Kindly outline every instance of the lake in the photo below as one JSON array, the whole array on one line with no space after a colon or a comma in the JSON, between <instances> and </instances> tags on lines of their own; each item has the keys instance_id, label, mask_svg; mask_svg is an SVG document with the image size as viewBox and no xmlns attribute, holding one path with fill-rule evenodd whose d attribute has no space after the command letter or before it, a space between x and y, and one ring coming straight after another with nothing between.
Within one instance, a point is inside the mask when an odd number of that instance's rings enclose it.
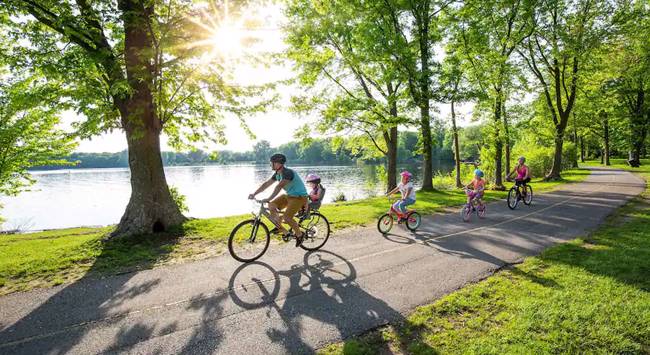
<instances>
[{"instance_id":1,"label":"lake","mask_svg":"<svg viewBox=\"0 0 650 355\"><path fill-rule=\"evenodd\" d=\"M117 224L130 197L129 169L71 169L69 170L41 171L31 172L36 181L30 190L15 197L3 197L0 202L4 206L0 213L5 220L2 230L37 230L87 226L99 226ZM252 207L246 196L273 174L268 165L234 165L165 167L168 184L175 187L185 196L191 217L206 218L248 213ZM342 192L348 200L367 198L384 192L384 185L377 177L377 167L370 165L355 165L351 166L298 166L292 168L304 178L310 172L318 172L327 191L324 203L330 203L335 196ZM436 165L436 170L451 171L451 164Z\"/></svg>"}]
</instances>

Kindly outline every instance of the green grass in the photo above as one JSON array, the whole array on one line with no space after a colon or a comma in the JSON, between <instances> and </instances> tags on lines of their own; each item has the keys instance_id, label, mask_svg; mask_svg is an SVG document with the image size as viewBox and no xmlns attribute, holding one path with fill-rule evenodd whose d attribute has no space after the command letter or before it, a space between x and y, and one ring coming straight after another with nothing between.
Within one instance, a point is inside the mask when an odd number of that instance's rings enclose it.
<instances>
[{"instance_id":1,"label":"green grass","mask_svg":"<svg viewBox=\"0 0 650 355\"><path fill-rule=\"evenodd\" d=\"M375 354L379 353L414 354L461 353L478 354L623 353L627 354L650 353L650 227L650 188L643 195L619 210L605 222L603 226L589 236L549 248L539 256L528 258L521 264L502 271L478 283L467 286L431 304L417 308L403 323L385 327L320 350L320 354ZM650 179L650 160L640 168L629 168L621 161L612 162L617 167L637 172L646 179Z\"/></svg>"},{"instance_id":2,"label":"green grass","mask_svg":"<svg viewBox=\"0 0 650 355\"><path fill-rule=\"evenodd\" d=\"M85 276L102 275L153 267L160 264L181 262L199 259L221 254L226 250L226 243L230 232L236 224L251 215L240 215L227 217L192 220L167 233L101 242L111 228L83 228L65 229L28 234L0 235L0 295L40 287L46 287L76 280ZM389 207L385 196L361 200L322 205L321 212L328 217L334 231L371 224ZM462 191L418 192L418 200L414 207L425 215L464 203L465 197ZM564 183L581 181L590 173L584 170L573 170L565 173L563 181L547 182L533 181L536 192L548 191ZM505 191L487 191L486 199L504 198Z\"/></svg>"}]
</instances>

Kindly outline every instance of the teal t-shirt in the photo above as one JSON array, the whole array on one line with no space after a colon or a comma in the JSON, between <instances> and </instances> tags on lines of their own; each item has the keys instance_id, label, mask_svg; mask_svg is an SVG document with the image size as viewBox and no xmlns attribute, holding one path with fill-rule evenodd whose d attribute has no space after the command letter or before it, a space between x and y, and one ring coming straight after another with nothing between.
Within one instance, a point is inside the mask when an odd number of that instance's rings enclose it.
<instances>
[{"instance_id":1,"label":"teal t-shirt","mask_svg":"<svg viewBox=\"0 0 650 355\"><path fill-rule=\"evenodd\" d=\"M299 176L294 171L286 167L282 169L281 173L277 172L273 174L272 179L274 179L278 182L282 180L289 180L290 182L283 187L283 188L288 196L299 197L308 196L306 188L303 182Z\"/></svg>"}]
</instances>

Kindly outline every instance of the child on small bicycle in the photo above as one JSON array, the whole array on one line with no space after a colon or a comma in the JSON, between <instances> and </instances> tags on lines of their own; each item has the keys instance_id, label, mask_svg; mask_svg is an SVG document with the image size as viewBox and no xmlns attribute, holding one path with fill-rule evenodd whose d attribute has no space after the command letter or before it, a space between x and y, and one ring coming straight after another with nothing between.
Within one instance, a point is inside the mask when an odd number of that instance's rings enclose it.
<instances>
[{"instance_id":1,"label":"child on small bicycle","mask_svg":"<svg viewBox=\"0 0 650 355\"><path fill-rule=\"evenodd\" d=\"M479 169L475 169L474 173L474 177L472 181L466 186L467 192L467 204L470 204L472 200L476 198L479 202L483 196L485 187L485 179L483 179L484 173Z\"/></svg>"},{"instance_id":2,"label":"child on small bicycle","mask_svg":"<svg viewBox=\"0 0 650 355\"><path fill-rule=\"evenodd\" d=\"M518 158L517 164L514 168L508 175L508 180L515 173L518 175L515 179L515 185L519 187L525 186L531 180L530 171L529 167L525 163L526 159L522 156ZM526 188L524 188L522 193L525 197L526 192Z\"/></svg>"},{"instance_id":3,"label":"child on small bicycle","mask_svg":"<svg viewBox=\"0 0 650 355\"><path fill-rule=\"evenodd\" d=\"M303 207L304 211L315 211L319 209L323 201L326 190L321 183L321 178L318 174L311 173L306 176L306 181L309 187L308 195L308 199Z\"/></svg>"},{"instance_id":4,"label":"child on small bicycle","mask_svg":"<svg viewBox=\"0 0 650 355\"><path fill-rule=\"evenodd\" d=\"M401 213L400 217L399 222L403 222L406 218L405 215L407 211L406 207L415 203L416 201L416 195L413 182L412 181L412 175L409 171L404 171L400 174L401 176L401 181L396 187L385 195L389 196L399 191L401 194L401 199L397 201L393 204L393 208L397 211Z\"/></svg>"}]
</instances>

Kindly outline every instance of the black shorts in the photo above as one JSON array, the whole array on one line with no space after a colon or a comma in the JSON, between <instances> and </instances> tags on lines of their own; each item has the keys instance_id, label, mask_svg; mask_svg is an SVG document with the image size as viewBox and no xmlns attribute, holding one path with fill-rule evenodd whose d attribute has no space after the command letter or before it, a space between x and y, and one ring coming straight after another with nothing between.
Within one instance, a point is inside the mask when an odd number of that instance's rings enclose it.
<instances>
[{"instance_id":1,"label":"black shorts","mask_svg":"<svg viewBox=\"0 0 650 355\"><path fill-rule=\"evenodd\" d=\"M522 180L515 180L516 187L517 186L525 186L529 181L530 183L531 178L530 177Z\"/></svg>"}]
</instances>

